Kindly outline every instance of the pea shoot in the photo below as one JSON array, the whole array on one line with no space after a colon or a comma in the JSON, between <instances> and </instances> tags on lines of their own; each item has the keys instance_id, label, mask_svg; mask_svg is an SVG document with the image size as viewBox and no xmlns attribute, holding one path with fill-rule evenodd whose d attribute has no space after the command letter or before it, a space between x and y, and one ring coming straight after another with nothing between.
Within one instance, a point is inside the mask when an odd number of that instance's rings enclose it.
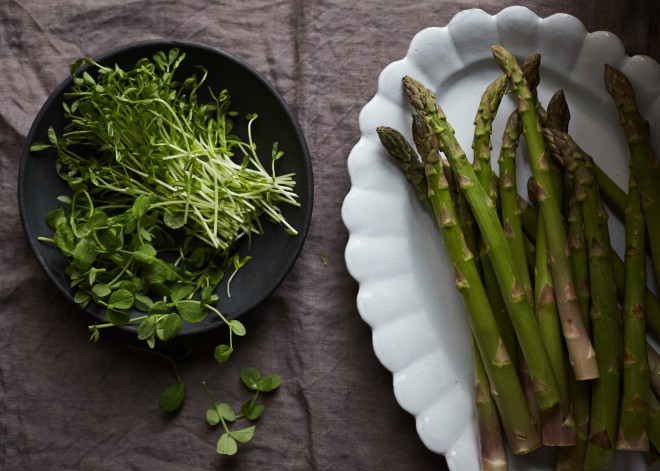
<instances>
[{"instance_id":1,"label":"pea shoot","mask_svg":"<svg viewBox=\"0 0 660 471\"><path fill-rule=\"evenodd\" d=\"M230 296L230 280L251 258L239 258L234 249L238 241L263 233L262 219L270 220L295 236L296 231L285 219L279 205L299 206L293 174L277 175L274 167L283 154L275 142L270 152L271 165L265 166L259 158L253 136L254 113L247 114L247 142L232 133L238 112L232 110L229 90L209 91L203 103L200 97L208 72L200 66L197 73L182 79L177 72L186 54L176 48L139 60L133 69L102 65L86 57L71 65L72 85L65 93L63 107L66 124L60 136L51 128L48 132L48 143L34 142L30 151L55 150L57 174L68 183L73 195L58 198L63 206L49 212L46 218L54 236L39 239L53 244L70 260L65 273L70 277L75 302L83 307L92 302L105 307L108 322L89 326L92 341L97 341L103 328L137 323L137 336L153 349L157 341L169 341L181 331L183 322L200 323L210 313L217 316L229 327L229 344L217 346L215 356L219 363L226 362L233 350L233 336L246 335L242 322L227 319L216 305L218 284L228 275L226 296ZM135 309L142 315L130 317Z\"/></svg>"},{"instance_id":2,"label":"pea shoot","mask_svg":"<svg viewBox=\"0 0 660 471\"><path fill-rule=\"evenodd\" d=\"M251 422L257 421L262 415L265 409L265 405L257 402L260 394L273 391L281 385L281 378L276 375L262 376L256 368L246 368L241 373L241 380L247 388L254 392L251 398L242 404L238 413L227 403L218 403L213 396L205 381L202 385L211 403L211 407L206 412L206 421L211 426L221 425L224 431L216 443L216 453L224 455L232 455L238 452L238 442L247 443L252 439L256 428L254 424L244 428L231 430L228 425L244 417Z\"/></svg>"}]
</instances>

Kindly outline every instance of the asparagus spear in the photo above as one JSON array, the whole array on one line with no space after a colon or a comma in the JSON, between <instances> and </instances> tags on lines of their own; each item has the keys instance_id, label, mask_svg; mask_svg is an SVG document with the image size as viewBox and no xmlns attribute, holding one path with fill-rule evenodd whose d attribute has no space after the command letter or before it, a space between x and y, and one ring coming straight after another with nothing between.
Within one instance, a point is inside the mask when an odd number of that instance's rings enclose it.
<instances>
[{"instance_id":1,"label":"asparagus spear","mask_svg":"<svg viewBox=\"0 0 660 471\"><path fill-rule=\"evenodd\" d=\"M500 199L502 226L512 252L513 260L518 269L524 284L531 288L532 284L527 262L527 258L522 227L522 223L520 219L521 207L521 200L518 196L516 180L516 153L521 131L520 116L516 109L508 118L502 138L501 152L498 159L499 169Z\"/></svg>"},{"instance_id":2,"label":"asparagus spear","mask_svg":"<svg viewBox=\"0 0 660 471\"><path fill-rule=\"evenodd\" d=\"M551 152L571 174L576 195L582 210L589 254L590 285L592 297L591 315L594 344L596 350L600 377L592 383L591 415L585 463L585 469L606 469L612 466L618 422L618 410L620 398L620 316L618 310L612 265L611 249L607 224L607 214L600 198L591 157L582 150L569 135L555 130L546 129L544 133Z\"/></svg>"},{"instance_id":3,"label":"asparagus spear","mask_svg":"<svg viewBox=\"0 0 660 471\"><path fill-rule=\"evenodd\" d=\"M561 402L553 413L542 416L541 421L542 435L544 443L565 446L576 444L576 429L569 394L568 376L566 372L566 362L554 286L551 274L546 230L543 218L538 219L535 271L536 314L542 331L545 345L550 357L557 382L560 388ZM550 100L545 118L545 126L567 131L570 115L562 90L558 90ZM548 159L550 176L559 205L561 205L563 190L563 175L559 166L553 159ZM530 197L536 198L538 191L531 191ZM530 182L532 189L537 189L533 178Z\"/></svg>"},{"instance_id":4,"label":"asparagus spear","mask_svg":"<svg viewBox=\"0 0 660 471\"><path fill-rule=\"evenodd\" d=\"M648 450L648 440L646 429L648 414L649 370L647 359L644 298L646 285L646 272L644 255L645 247L645 229L638 188L633 168L631 169L629 183L626 213L625 288L623 304L623 388L617 448L625 450Z\"/></svg>"},{"instance_id":5,"label":"asparagus spear","mask_svg":"<svg viewBox=\"0 0 660 471\"><path fill-rule=\"evenodd\" d=\"M501 430L501 424L499 414L491 393L489 379L476 341L473 336L472 343L475 380L475 403L480 450L480 471L499 471L507 469L507 460Z\"/></svg>"},{"instance_id":6,"label":"asparagus spear","mask_svg":"<svg viewBox=\"0 0 660 471\"><path fill-rule=\"evenodd\" d=\"M515 109L507 120L503 134L500 153L498 158L499 172L499 188L502 225L513 254L515 264L517 265L523 281L530 290L532 285L527 258L528 253L523 232L520 217L525 201L518 196L517 188L516 155L520 137L522 131L519 112ZM534 54L523 62L521 67L536 101L536 89L540 81L540 54ZM503 74L500 79L508 80L507 75Z\"/></svg>"},{"instance_id":7,"label":"asparagus spear","mask_svg":"<svg viewBox=\"0 0 660 471\"><path fill-rule=\"evenodd\" d=\"M647 344L647 357L649 365L650 384L652 392L659 396L660 392L660 354L651 346Z\"/></svg>"},{"instance_id":8,"label":"asparagus spear","mask_svg":"<svg viewBox=\"0 0 660 471\"><path fill-rule=\"evenodd\" d=\"M493 201L497 200L497 182L491 166L490 155L492 147L490 137L492 133L492 125L502 99L506 91L507 81L507 76L502 74L487 86L482 95L474 121L474 134L472 146L474 156L473 165L478 178ZM534 92L540 80L539 70L541 54L533 54L522 63L521 67Z\"/></svg>"},{"instance_id":9,"label":"asparagus spear","mask_svg":"<svg viewBox=\"0 0 660 471\"><path fill-rule=\"evenodd\" d=\"M559 402L559 395L547 354L544 349L539 328L535 321L529 293L523 289L517 270L513 263L511 252L499 220L495 205L477 179L475 172L457 141L451 128L432 91L407 75L403 80L405 91L411 104L421 118L425 120L437 136L441 149L456 173L459 186L469 204L482 236L490 249L491 261L500 284L500 288L533 380L539 406L542 410L551 408Z\"/></svg>"},{"instance_id":10,"label":"asparagus spear","mask_svg":"<svg viewBox=\"0 0 660 471\"><path fill-rule=\"evenodd\" d=\"M646 288L644 297L646 326L650 331L656 335L660 335L660 299L648 288ZM521 205L521 219L525 235L532 241L536 241L538 215L532 206L526 205ZM623 299L625 279L624 270L624 262L617 253L612 251L612 266L617 295L621 299ZM578 289L578 300L579 298L579 287Z\"/></svg>"},{"instance_id":11,"label":"asparagus spear","mask_svg":"<svg viewBox=\"0 0 660 471\"><path fill-rule=\"evenodd\" d=\"M547 235L552 275L556 291L557 303L562 324L562 329L575 375L580 380L592 379L599 376L599 371L592 345L581 318L577 301L571 268L567 253L567 242L561 210L555 190L552 183L542 130L535 108L534 101L523 74L514 57L507 50L500 46L493 46L492 50L496 61L509 78L518 97L518 107L530 157L533 176L537 184L540 213L544 221Z\"/></svg>"},{"instance_id":12,"label":"asparagus spear","mask_svg":"<svg viewBox=\"0 0 660 471\"><path fill-rule=\"evenodd\" d=\"M543 335L544 346L548 352L561 399L559 404L551 410L541 414L541 427L543 443L547 445L567 446L575 444L576 438L575 423L573 417L568 390L567 376L565 369L566 361L555 296L555 291L550 273L547 259L549 255L544 221L541 217L539 221L536 251L535 298L535 310L538 322Z\"/></svg>"},{"instance_id":13,"label":"asparagus spear","mask_svg":"<svg viewBox=\"0 0 660 471\"><path fill-rule=\"evenodd\" d=\"M490 303L479 274L473 254L467 245L458 221L454 204L452 200L447 179L438 150L438 142L433 132L423 132L427 139L416 142L425 166L429 190L428 195L434 210L434 217L441 231L447 252L454 268L456 285L467 311L469 320L490 381L493 397L496 402L511 451L515 454L527 453L540 446L540 440L536 426L528 409L524 404L524 394L513 363L500 335Z\"/></svg>"},{"instance_id":14,"label":"asparagus spear","mask_svg":"<svg viewBox=\"0 0 660 471\"><path fill-rule=\"evenodd\" d=\"M650 443L656 448L660 450L660 403L654 393L650 390L649 395L649 406L648 429L648 435Z\"/></svg>"},{"instance_id":15,"label":"asparagus spear","mask_svg":"<svg viewBox=\"0 0 660 471\"><path fill-rule=\"evenodd\" d=\"M597 165L595 163L596 176L599 188L604 201L609 205L613 212L620 220L625 221L625 210L627 203L627 195L623 189L621 189L611 177Z\"/></svg>"},{"instance_id":16,"label":"asparagus spear","mask_svg":"<svg viewBox=\"0 0 660 471\"><path fill-rule=\"evenodd\" d=\"M491 143L492 125L506 88L507 82L506 76L502 75L488 85L482 95L474 121L474 131L472 147L474 155L472 164L479 181L492 201L497 205L498 199L497 179L491 167ZM489 248L482 238L475 231L475 239L480 267L485 288L491 300L491 304L499 325L508 350L515 357L512 352L516 352L516 342L512 324L508 314L504 300L499 290L498 280L489 257ZM471 210L464 206L458 211L466 215ZM461 201L465 202L464 196Z\"/></svg>"},{"instance_id":17,"label":"asparagus spear","mask_svg":"<svg viewBox=\"0 0 660 471\"><path fill-rule=\"evenodd\" d=\"M639 112L633 87L623 72L611 66L605 65L605 81L606 87L618 110L620 122L626 137L630 154L630 160L638 183L643 213L649 234L660 234L660 171L660 165L651 146L649 135L649 124ZM649 237L648 244L650 250L653 268L657 279L660 280L660 237Z\"/></svg>"},{"instance_id":18,"label":"asparagus spear","mask_svg":"<svg viewBox=\"0 0 660 471\"><path fill-rule=\"evenodd\" d=\"M414 189L418 198L427 209L432 213L432 208L428 199L428 187L423 165L418 155L402 134L391 127L381 126L376 129L379 138L383 146L398 164L404 176Z\"/></svg>"},{"instance_id":19,"label":"asparagus spear","mask_svg":"<svg viewBox=\"0 0 660 471\"><path fill-rule=\"evenodd\" d=\"M492 124L506 89L507 79L505 75L502 75L488 85L481 98L477 113L474 122L474 135L472 147L474 154L473 165L476 174L479 180L485 189L489 197L495 202L497 198L497 191L490 161Z\"/></svg>"},{"instance_id":20,"label":"asparagus spear","mask_svg":"<svg viewBox=\"0 0 660 471\"><path fill-rule=\"evenodd\" d=\"M568 203L568 213L567 217L568 229L568 239L571 263L581 316L586 329L590 334L590 324L589 317L591 301L590 296L588 264L588 255L585 238L584 225L575 196L575 192L571 191ZM590 400L591 390L590 383L586 381L578 381L573 377L569 376L569 393L573 410L573 414L576 425L576 444L559 450L556 470L561 471L582 471L588 438L590 411Z\"/></svg>"}]
</instances>

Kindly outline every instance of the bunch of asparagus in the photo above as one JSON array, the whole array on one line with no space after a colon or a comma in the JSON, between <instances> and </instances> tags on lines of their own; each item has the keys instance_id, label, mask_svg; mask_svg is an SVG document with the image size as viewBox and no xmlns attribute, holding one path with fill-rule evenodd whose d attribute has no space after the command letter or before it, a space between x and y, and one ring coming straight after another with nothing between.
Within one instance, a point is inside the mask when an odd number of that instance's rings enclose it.
<instances>
[{"instance_id":1,"label":"bunch of asparagus","mask_svg":"<svg viewBox=\"0 0 660 471\"><path fill-rule=\"evenodd\" d=\"M615 450L640 450L652 461L660 455L660 356L647 342L647 333L660 334L660 301L647 287L645 253L650 253L656 280L660 277L660 167L649 142L649 125L640 114L630 82L621 71L605 65L605 85L616 106L629 148L630 176L627 192L616 185L569 133L570 110L562 89L557 91L544 109L535 91L540 82L540 55L535 54L521 64L502 46L492 46L493 57L503 73L485 89L475 118L472 162L461 147L432 90L409 76L403 78L403 89L413 109L412 145L400 131L382 125L377 130L381 143L397 163L440 230L472 331L476 408L482 470L507 469L505 442L513 454L525 454L544 446L556 447L556 470L598 470L611 468ZM491 158L493 123L505 93L514 95L518 106L507 119L497 162ZM627 227L623 260L611 246L606 205ZM522 135L532 171L525 199L517 184L516 167Z\"/></svg>"}]
</instances>

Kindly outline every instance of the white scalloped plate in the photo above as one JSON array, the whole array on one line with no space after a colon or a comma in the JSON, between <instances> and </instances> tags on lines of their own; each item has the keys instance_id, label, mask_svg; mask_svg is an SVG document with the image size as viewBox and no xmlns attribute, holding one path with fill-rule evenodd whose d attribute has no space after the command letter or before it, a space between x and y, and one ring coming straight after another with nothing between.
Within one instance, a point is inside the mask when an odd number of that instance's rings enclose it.
<instances>
[{"instance_id":1,"label":"white scalloped plate","mask_svg":"<svg viewBox=\"0 0 660 471\"><path fill-rule=\"evenodd\" d=\"M627 150L615 109L602 81L605 62L625 72L635 87L643 114L653 123L660 123L660 65L646 56L627 57L620 39L608 32L587 32L580 20L562 13L542 19L524 7L510 7L493 16L477 9L462 11L445 27L428 28L415 35L404 58L387 66L380 74L377 93L362 110L359 119L361 137L347 159L352 186L342 205L342 218L350 234L345 254L348 270L360 285L356 303L361 316L372 328L374 351L381 363L393 373L394 393L401 407L416 417L417 433L430 450L445 455L452 471L478 470L477 440L472 403L473 387L469 330L460 299L456 292L440 235L420 206L408 184L382 148L375 130L380 124L394 127L410 138L411 110L404 96L400 80L404 75L412 76L434 90L462 146L469 152L475 112L481 95L487 84L501 73L492 59L490 45L501 44L522 59L536 52L542 53L542 78L538 96L544 104L558 88L563 88L572 111L571 134L622 187L628 186ZM511 470L552 470L551 456L542 452L510 459ZM614 469L627 471L647 469L642 454L618 452ZM504 119L513 108L513 102L506 96L494 126L493 149L499 148ZM610 217L613 242L619 251L623 238L622 225ZM524 185L530 170L521 164L520 183ZM654 147L660 149L658 134L654 134Z\"/></svg>"}]
</instances>

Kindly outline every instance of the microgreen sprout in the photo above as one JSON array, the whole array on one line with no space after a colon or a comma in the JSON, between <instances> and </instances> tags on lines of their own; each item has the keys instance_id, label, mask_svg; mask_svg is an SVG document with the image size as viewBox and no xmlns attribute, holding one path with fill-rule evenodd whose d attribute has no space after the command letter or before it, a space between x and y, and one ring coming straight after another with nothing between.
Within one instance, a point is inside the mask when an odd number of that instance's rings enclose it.
<instances>
[{"instance_id":1,"label":"microgreen sprout","mask_svg":"<svg viewBox=\"0 0 660 471\"><path fill-rule=\"evenodd\" d=\"M245 328L239 321L227 319L215 305L218 300L217 286L228 274L227 297L235 274L251 260L249 256L241 258L234 250L237 242L263 233L262 219L271 220L293 235L297 232L283 217L280 204L299 206L292 174L278 175L275 171L276 162L284 156L277 143L272 146L269 170L262 164L253 136L256 113L245 114L247 141L233 133L238 113L231 109L230 92L208 90L208 98L199 98L208 73L204 68L184 79L177 70L186 55L176 48L139 60L131 70L100 64L86 57L71 65L73 85L65 93L63 106L66 125L59 137L53 127L48 130L48 143L34 142L30 151L55 150L57 174L66 181L73 194L58 198L63 206L48 212L47 221L54 235L39 239L53 244L70 260L66 270L76 303L83 307L92 302L104 307L108 322L89 325L91 341L98 341L103 328L129 324L138 324L137 336L153 349L157 341L168 341L180 333L184 322L195 323L204 320L211 311L229 327L230 343L217 348L215 358L224 363L233 350L232 335L245 335ZM142 314L131 317L136 310Z\"/></svg>"},{"instance_id":2,"label":"microgreen sprout","mask_svg":"<svg viewBox=\"0 0 660 471\"><path fill-rule=\"evenodd\" d=\"M176 413L183 407L186 391L181 372L180 359L178 360L171 356L160 352L149 349L149 350L129 345L129 349L145 352L165 360L170 364L176 379L175 383L164 390L160 395L158 404L161 409L170 413ZM189 352L188 350L181 358L185 357Z\"/></svg>"},{"instance_id":3,"label":"microgreen sprout","mask_svg":"<svg viewBox=\"0 0 660 471\"><path fill-rule=\"evenodd\" d=\"M279 387L281 383L280 377L276 375L270 375L262 377L258 370L254 368L247 368L242 371L241 376L242 382L255 394L241 405L239 412L235 412L233 408L227 403L218 403L213 396L206 383L201 383L211 403L211 407L206 412L206 422L213 427L221 424L224 431L218 440L216 446L216 453L224 455L235 455L238 450L238 442L247 443L252 439L256 428L255 424L241 429L231 430L228 425L243 417L252 422L257 421L262 415L265 409L265 405L257 402L260 393L267 393L273 391Z\"/></svg>"}]
</instances>

